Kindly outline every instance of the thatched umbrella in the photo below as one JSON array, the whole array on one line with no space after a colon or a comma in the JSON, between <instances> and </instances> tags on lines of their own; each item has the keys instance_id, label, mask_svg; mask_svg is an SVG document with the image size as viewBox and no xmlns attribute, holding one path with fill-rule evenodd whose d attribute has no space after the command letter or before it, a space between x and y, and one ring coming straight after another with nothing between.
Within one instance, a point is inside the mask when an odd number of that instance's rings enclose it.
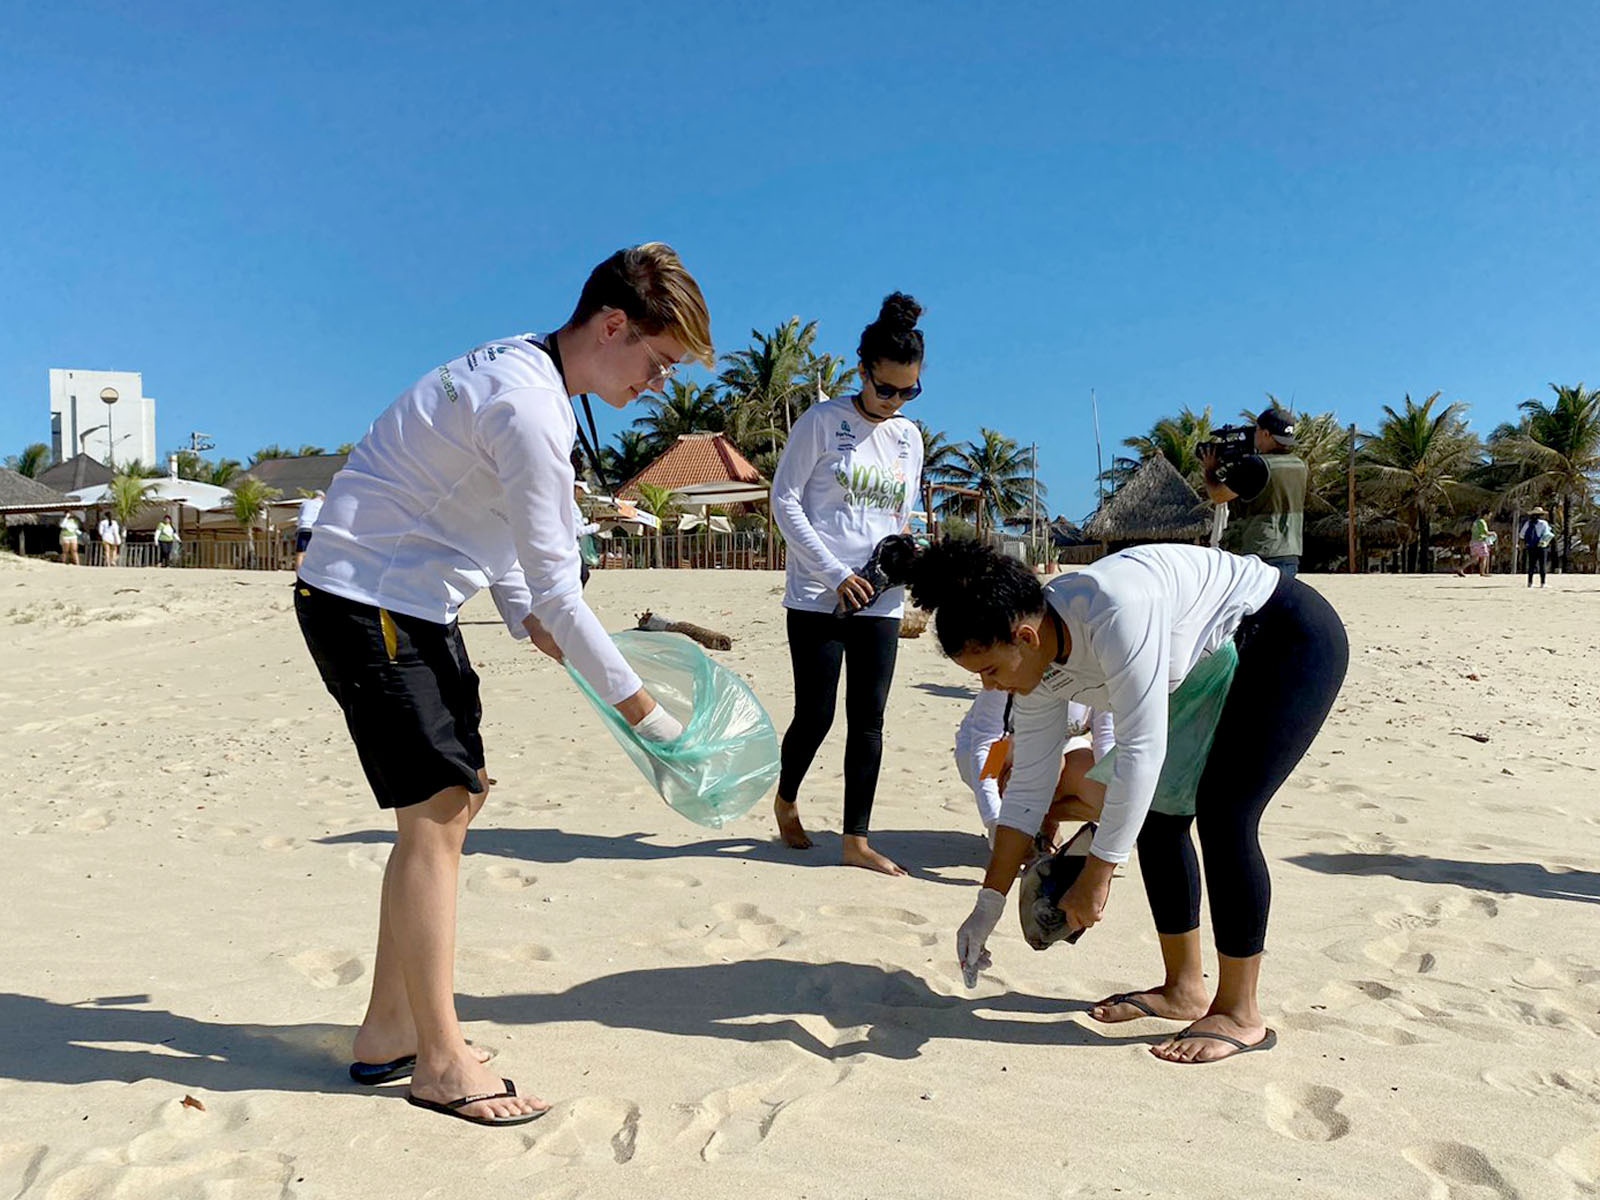
<instances>
[{"instance_id":1,"label":"thatched umbrella","mask_svg":"<svg viewBox=\"0 0 1600 1200\"><path fill-rule=\"evenodd\" d=\"M1164 456L1156 455L1144 461L1132 477L1104 502L1085 524L1084 533L1103 543L1190 542L1206 537L1211 525L1210 508Z\"/></svg>"}]
</instances>

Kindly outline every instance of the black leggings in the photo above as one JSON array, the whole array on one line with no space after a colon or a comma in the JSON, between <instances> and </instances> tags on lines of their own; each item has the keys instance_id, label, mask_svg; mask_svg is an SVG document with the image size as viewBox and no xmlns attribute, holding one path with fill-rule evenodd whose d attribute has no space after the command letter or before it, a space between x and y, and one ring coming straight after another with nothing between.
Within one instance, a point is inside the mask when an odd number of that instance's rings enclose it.
<instances>
[{"instance_id":1,"label":"black leggings","mask_svg":"<svg viewBox=\"0 0 1600 1200\"><path fill-rule=\"evenodd\" d=\"M1259 844L1259 824L1266 805L1308 750L1331 708L1346 674L1349 652L1345 629L1331 605L1315 590L1299 580L1283 580L1265 606L1242 623L1238 636L1239 661L1197 791L1195 817L1150 813L1137 841L1140 869L1158 932L1175 936L1199 927L1201 878L1189 826L1197 822L1217 951L1229 957L1250 957L1264 950L1271 890L1267 865Z\"/></svg>"},{"instance_id":2,"label":"black leggings","mask_svg":"<svg viewBox=\"0 0 1600 1200\"><path fill-rule=\"evenodd\" d=\"M881 762L883 717L895 667L900 623L896 618L869 616L836 617L830 614L789 609L787 613L787 628L794 680L794 717L783 738L778 796L797 803L799 788L834 719L841 663L846 663L846 708L847 736L844 760L844 834L867 836Z\"/></svg>"}]
</instances>

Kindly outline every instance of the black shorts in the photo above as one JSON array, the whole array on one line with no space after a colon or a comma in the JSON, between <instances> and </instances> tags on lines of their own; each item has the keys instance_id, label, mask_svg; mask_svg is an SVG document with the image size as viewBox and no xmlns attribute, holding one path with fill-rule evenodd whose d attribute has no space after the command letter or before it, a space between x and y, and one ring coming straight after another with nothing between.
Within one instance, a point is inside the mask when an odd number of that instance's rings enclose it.
<instances>
[{"instance_id":1,"label":"black shorts","mask_svg":"<svg viewBox=\"0 0 1600 1200\"><path fill-rule=\"evenodd\" d=\"M420 803L450 787L463 786L475 794L484 790L478 774L485 764L480 725L479 679L473 670L459 627L394 613L336 596L296 579L293 598L302 634L327 688L340 705L368 781L381 808L398 808Z\"/></svg>"},{"instance_id":2,"label":"black shorts","mask_svg":"<svg viewBox=\"0 0 1600 1200\"><path fill-rule=\"evenodd\" d=\"M309 529L299 529L296 534L295 549L295 553L304 553L306 550L311 540L313 530Z\"/></svg>"}]
</instances>

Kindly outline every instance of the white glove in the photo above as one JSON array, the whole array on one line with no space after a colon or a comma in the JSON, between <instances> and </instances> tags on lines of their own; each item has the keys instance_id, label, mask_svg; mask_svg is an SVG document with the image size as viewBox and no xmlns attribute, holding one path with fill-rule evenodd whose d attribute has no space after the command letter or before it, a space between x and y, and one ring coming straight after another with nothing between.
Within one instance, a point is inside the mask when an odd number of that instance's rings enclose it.
<instances>
[{"instance_id":1,"label":"white glove","mask_svg":"<svg viewBox=\"0 0 1600 1200\"><path fill-rule=\"evenodd\" d=\"M633 732L643 740L658 743L672 742L684 734L684 726L658 702L655 707L632 727Z\"/></svg>"},{"instance_id":2,"label":"white glove","mask_svg":"<svg viewBox=\"0 0 1600 1200\"><path fill-rule=\"evenodd\" d=\"M986 943L996 926L1004 910L1006 899L1004 893L984 886L980 891L972 912L957 932L957 950L965 981L969 988L976 986L979 971L991 965L992 959L986 948Z\"/></svg>"}]
</instances>

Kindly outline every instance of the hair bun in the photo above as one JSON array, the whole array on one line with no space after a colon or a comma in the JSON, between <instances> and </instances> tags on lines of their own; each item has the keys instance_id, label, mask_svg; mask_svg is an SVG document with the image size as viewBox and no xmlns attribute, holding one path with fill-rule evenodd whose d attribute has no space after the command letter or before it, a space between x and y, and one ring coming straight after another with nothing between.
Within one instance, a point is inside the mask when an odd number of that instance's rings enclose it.
<instances>
[{"instance_id":1,"label":"hair bun","mask_svg":"<svg viewBox=\"0 0 1600 1200\"><path fill-rule=\"evenodd\" d=\"M876 324L889 330L907 332L915 329L923 310L919 302L906 293L897 291L884 298Z\"/></svg>"}]
</instances>

